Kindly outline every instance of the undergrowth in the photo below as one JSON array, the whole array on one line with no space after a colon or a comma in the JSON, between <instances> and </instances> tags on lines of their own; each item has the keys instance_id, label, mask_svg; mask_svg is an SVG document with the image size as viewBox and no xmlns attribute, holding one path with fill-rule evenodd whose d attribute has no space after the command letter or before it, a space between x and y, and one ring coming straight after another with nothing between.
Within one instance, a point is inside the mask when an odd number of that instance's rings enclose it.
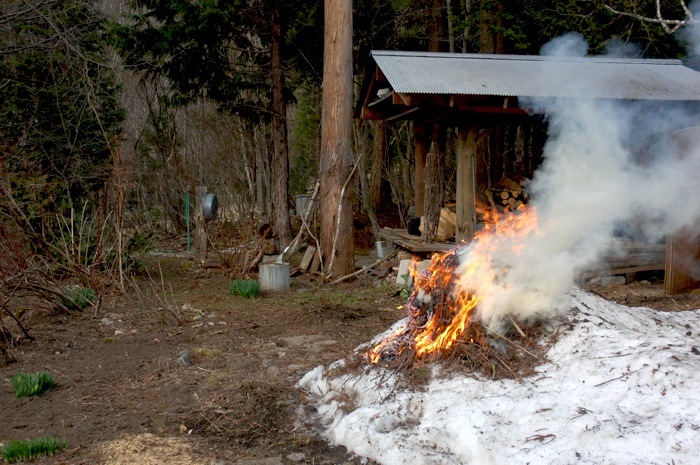
<instances>
[{"instance_id":1,"label":"undergrowth","mask_svg":"<svg viewBox=\"0 0 700 465\"><path fill-rule=\"evenodd\" d=\"M246 279L244 280L236 280L229 283L229 293L232 295L236 295L240 296L244 298L250 299L254 298L258 296L260 292L260 286L258 280Z\"/></svg>"},{"instance_id":2,"label":"undergrowth","mask_svg":"<svg viewBox=\"0 0 700 465\"><path fill-rule=\"evenodd\" d=\"M41 395L53 387L55 383L53 376L49 373L45 371L33 373L28 374L23 372L18 373L11 377L11 382L15 395L18 398L22 397L39 396Z\"/></svg>"},{"instance_id":3,"label":"undergrowth","mask_svg":"<svg viewBox=\"0 0 700 465\"><path fill-rule=\"evenodd\" d=\"M40 437L32 439L20 441L14 440L7 443L4 447L0 448L0 453L6 462L11 463L33 459L37 457L52 455L66 448L67 441L51 437Z\"/></svg>"},{"instance_id":4,"label":"undergrowth","mask_svg":"<svg viewBox=\"0 0 700 465\"><path fill-rule=\"evenodd\" d=\"M61 299L64 306L69 310L75 310L82 311L90 305L92 305L95 299L95 293L92 289L80 287L69 287L63 290L63 294Z\"/></svg>"}]
</instances>

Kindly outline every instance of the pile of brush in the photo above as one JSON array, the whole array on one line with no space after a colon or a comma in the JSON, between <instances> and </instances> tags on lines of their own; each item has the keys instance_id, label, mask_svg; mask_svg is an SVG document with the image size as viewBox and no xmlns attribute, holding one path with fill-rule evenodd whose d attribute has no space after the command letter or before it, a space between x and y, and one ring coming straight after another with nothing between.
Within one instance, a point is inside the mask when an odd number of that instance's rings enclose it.
<instances>
[{"instance_id":1,"label":"pile of brush","mask_svg":"<svg viewBox=\"0 0 700 465\"><path fill-rule=\"evenodd\" d=\"M474 296L459 296L455 289L458 276L456 271L460 261L457 252L448 252L433 258L431 267L415 278L413 289L404 307L407 312L406 326L386 338L367 353L370 363L397 369L404 369L438 360L456 362L469 371L479 371L492 378L520 378L532 373L535 367L542 361L545 350L543 340L543 329L541 324L524 327L514 324L503 333L492 331L483 326L476 317L478 297ZM475 306L465 310L465 301Z\"/></svg>"}]
</instances>

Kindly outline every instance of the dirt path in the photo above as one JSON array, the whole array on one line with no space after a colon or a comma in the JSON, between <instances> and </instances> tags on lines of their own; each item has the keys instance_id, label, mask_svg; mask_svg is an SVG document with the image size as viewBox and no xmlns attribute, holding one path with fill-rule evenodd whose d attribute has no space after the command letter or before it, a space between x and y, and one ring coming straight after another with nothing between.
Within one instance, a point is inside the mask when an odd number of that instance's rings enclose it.
<instances>
[{"instance_id":1,"label":"dirt path","mask_svg":"<svg viewBox=\"0 0 700 465\"><path fill-rule=\"evenodd\" d=\"M164 268L166 283L171 286L183 320L180 326L165 311L141 305L137 299L109 299L98 315L88 312L68 315L36 316L30 327L35 341L25 342L13 351L19 362L0 368L0 442L49 435L68 439L68 451L34 463L79 464L224 464L273 465L299 463L331 464L360 462L340 448L331 448L308 428L297 423L296 409L304 403L294 385L308 370L342 357L401 317L400 300L372 285L354 285L322 289L303 279L294 280L291 291L248 301L228 294L228 282L219 272L202 270L189 262L168 262ZM32 372L46 369L54 374L58 386L40 398L14 398L9 379L17 371Z\"/></svg>"}]
</instances>

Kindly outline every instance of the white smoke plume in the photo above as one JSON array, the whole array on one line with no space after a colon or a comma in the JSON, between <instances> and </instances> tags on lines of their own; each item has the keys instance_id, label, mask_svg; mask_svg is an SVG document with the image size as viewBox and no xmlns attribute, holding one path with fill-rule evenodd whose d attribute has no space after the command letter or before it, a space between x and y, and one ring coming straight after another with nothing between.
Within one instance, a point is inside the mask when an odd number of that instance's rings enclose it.
<instances>
[{"instance_id":1,"label":"white smoke plume","mask_svg":"<svg viewBox=\"0 0 700 465\"><path fill-rule=\"evenodd\" d=\"M552 317L564 311L563 296L580 271L589 269L614 247L614 231L626 228L639 239L654 242L684 227L698 227L700 216L700 144L680 157L674 150L671 135L674 130L699 125L698 115L669 104L633 104L608 100L551 98L527 101L526 106L546 115L549 124L548 139L544 148L544 160L528 187L539 215L539 232L528 234L521 252L515 253L509 240L500 244L493 260L505 266L508 271L484 287L482 277L464 274L475 258L466 251L460 285L481 295L478 317L492 328L497 327L507 316L523 322ZM557 56L585 55L588 48L582 36L573 34L558 39L544 47L547 54Z\"/></svg>"},{"instance_id":2,"label":"white smoke plume","mask_svg":"<svg viewBox=\"0 0 700 465\"><path fill-rule=\"evenodd\" d=\"M689 7L695 19L695 21L687 25L679 31L681 36L687 43L688 53L691 59L695 59L700 58L700 2L694 2L689 5Z\"/></svg>"}]
</instances>

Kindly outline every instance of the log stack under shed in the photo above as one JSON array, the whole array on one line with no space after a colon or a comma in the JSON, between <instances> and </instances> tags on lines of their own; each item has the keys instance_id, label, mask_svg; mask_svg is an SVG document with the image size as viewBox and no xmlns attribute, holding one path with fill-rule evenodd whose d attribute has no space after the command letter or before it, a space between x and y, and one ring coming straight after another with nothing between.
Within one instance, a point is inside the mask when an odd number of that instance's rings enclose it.
<instances>
[{"instance_id":1,"label":"log stack under shed","mask_svg":"<svg viewBox=\"0 0 700 465\"><path fill-rule=\"evenodd\" d=\"M484 191L485 204L490 208L496 211L502 212L507 210L514 211L524 204L528 203L529 199L529 195L524 188L525 180L516 181L509 178L503 178L493 187L486 188Z\"/></svg>"}]
</instances>

